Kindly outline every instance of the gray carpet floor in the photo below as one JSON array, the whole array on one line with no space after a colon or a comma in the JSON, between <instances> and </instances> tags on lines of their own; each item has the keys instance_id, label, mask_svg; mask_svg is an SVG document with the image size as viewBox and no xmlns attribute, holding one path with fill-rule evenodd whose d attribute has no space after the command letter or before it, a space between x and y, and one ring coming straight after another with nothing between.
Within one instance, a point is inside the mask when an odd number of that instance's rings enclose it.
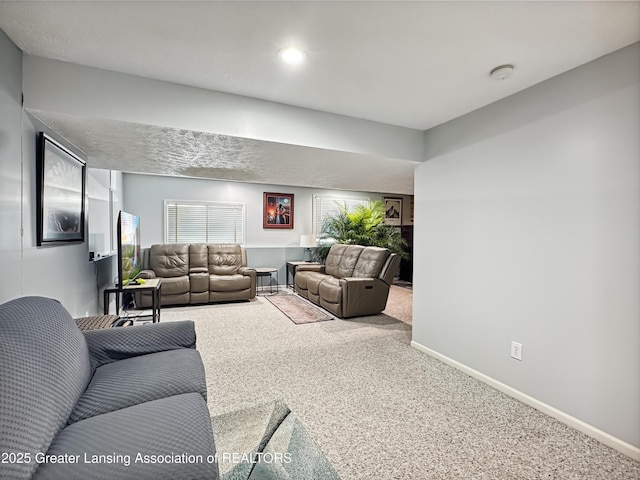
<instances>
[{"instance_id":1,"label":"gray carpet floor","mask_svg":"<svg viewBox=\"0 0 640 480\"><path fill-rule=\"evenodd\" d=\"M410 347L411 325L388 315L296 325L264 298L259 297L252 302L162 309L162 321L195 320L198 344L206 369L210 410L213 416L279 399L291 408L343 480L360 479L607 479L640 479L640 462L635 461L429 356Z\"/></svg>"}]
</instances>

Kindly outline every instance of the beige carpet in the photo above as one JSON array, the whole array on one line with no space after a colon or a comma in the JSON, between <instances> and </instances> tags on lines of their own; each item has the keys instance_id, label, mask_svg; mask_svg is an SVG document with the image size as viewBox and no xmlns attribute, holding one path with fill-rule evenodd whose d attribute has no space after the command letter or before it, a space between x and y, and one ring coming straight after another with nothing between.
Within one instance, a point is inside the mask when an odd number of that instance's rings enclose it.
<instances>
[{"instance_id":1,"label":"beige carpet","mask_svg":"<svg viewBox=\"0 0 640 480\"><path fill-rule=\"evenodd\" d=\"M193 319L196 324L198 347L204 361L207 378L209 407L213 416L281 399L293 412L343 480L396 479L485 479L489 480L550 479L630 480L640 478L640 464L504 394L410 347L411 326L388 315L314 323L301 327L294 324L263 297L251 302L162 309L162 321Z\"/></svg>"},{"instance_id":2,"label":"beige carpet","mask_svg":"<svg viewBox=\"0 0 640 480\"><path fill-rule=\"evenodd\" d=\"M409 289L393 285L390 288L390 292L386 307L382 314L384 314L399 320L412 326L412 308L413 292Z\"/></svg>"}]
</instances>

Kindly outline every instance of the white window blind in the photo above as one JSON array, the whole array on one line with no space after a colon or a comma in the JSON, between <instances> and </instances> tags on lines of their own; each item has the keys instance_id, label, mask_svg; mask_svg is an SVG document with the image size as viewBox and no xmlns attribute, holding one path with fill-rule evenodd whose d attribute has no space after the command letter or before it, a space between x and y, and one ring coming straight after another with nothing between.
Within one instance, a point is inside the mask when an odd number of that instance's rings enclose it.
<instances>
[{"instance_id":1,"label":"white window blind","mask_svg":"<svg viewBox=\"0 0 640 480\"><path fill-rule=\"evenodd\" d=\"M245 243L245 205L232 203L194 203L165 201L166 225L165 239L166 243Z\"/></svg>"},{"instance_id":2,"label":"white window blind","mask_svg":"<svg viewBox=\"0 0 640 480\"><path fill-rule=\"evenodd\" d=\"M367 206L369 203L369 198L343 198L335 197L313 196L313 222L314 234L319 235L326 217L335 215L341 211L342 207L346 207L349 212L357 205L363 205Z\"/></svg>"}]
</instances>

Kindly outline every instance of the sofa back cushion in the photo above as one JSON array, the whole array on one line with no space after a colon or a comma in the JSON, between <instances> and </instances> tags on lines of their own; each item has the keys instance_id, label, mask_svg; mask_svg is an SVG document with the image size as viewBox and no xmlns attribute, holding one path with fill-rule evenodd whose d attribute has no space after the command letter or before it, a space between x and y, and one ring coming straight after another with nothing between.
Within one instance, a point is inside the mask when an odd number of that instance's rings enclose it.
<instances>
[{"instance_id":1,"label":"sofa back cushion","mask_svg":"<svg viewBox=\"0 0 640 480\"><path fill-rule=\"evenodd\" d=\"M70 315L58 301L41 297L23 297L0 305L0 452L46 452L55 436L65 425L74 407L90 381L91 371L89 353L84 337ZM7 469L7 478L31 478L39 464L32 462L3 464L0 470Z\"/></svg>"},{"instance_id":2,"label":"sofa back cushion","mask_svg":"<svg viewBox=\"0 0 640 480\"><path fill-rule=\"evenodd\" d=\"M331 248L325 262L325 272L328 274L338 278L343 278L352 277L356 264L361 253L365 247L358 245L354 245L335 244Z\"/></svg>"},{"instance_id":3,"label":"sofa back cushion","mask_svg":"<svg viewBox=\"0 0 640 480\"><path fill-rule=\"evenodd\" d=\"M246 266L245 263L242 249L239 244L208 244L208 266L210 274L221 275L231 275L237 273L240 267Z\"/></svg>"},{"instance_id":4,"label":"sofa back cushion","mask_svg":"<svg viewBox=\"0 0 640 480\"><path fill-rule=\"evenodd\" d=\"M149 267L155 272L158 277L163 277L168 278L188 275L189 271L189 244L156 244L151 246L149 257Z\"/></svg>"},{"instance_id":5,"label":"sofa back cushion","mask_svg":"<svg viewBox=\"0 0 640 480\"><path fill-rule=\"evenodd\" d=\"M208 271L208 249L206 244L189 244L189 273L204 273Z\"/></svg>"},{"instance_id":6,"label":"sofa back cushion","mask_svg":"<svg viewBox=\"0 0 640 480\"><path fill-rule=\"evenodd\" d=\"M388 249L377 247L365 247L361 253L358 259L353 272L353 277L377 278L380 274L382 269L391 253Z\"/></svg>"}]
</instances>

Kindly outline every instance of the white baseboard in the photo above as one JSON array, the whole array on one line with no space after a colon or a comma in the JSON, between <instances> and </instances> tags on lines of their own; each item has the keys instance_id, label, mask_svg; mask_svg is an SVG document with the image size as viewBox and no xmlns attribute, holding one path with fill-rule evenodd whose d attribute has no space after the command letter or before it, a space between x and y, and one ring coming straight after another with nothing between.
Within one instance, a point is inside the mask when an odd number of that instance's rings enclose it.
<instances>
[{"instance_id":1,"label":"white baseboard","mask_svg":"<svg viewBox=\"0 0 640 480\"><path fill-rule=\"evenodd\" d=\"M640 461L640 449L559 410L482 373L435 351L412 340L411 346L416 349L433 357L457 369L538 410L583 433L616 450L636 460Z\"/></svg>"}]
</instances>

